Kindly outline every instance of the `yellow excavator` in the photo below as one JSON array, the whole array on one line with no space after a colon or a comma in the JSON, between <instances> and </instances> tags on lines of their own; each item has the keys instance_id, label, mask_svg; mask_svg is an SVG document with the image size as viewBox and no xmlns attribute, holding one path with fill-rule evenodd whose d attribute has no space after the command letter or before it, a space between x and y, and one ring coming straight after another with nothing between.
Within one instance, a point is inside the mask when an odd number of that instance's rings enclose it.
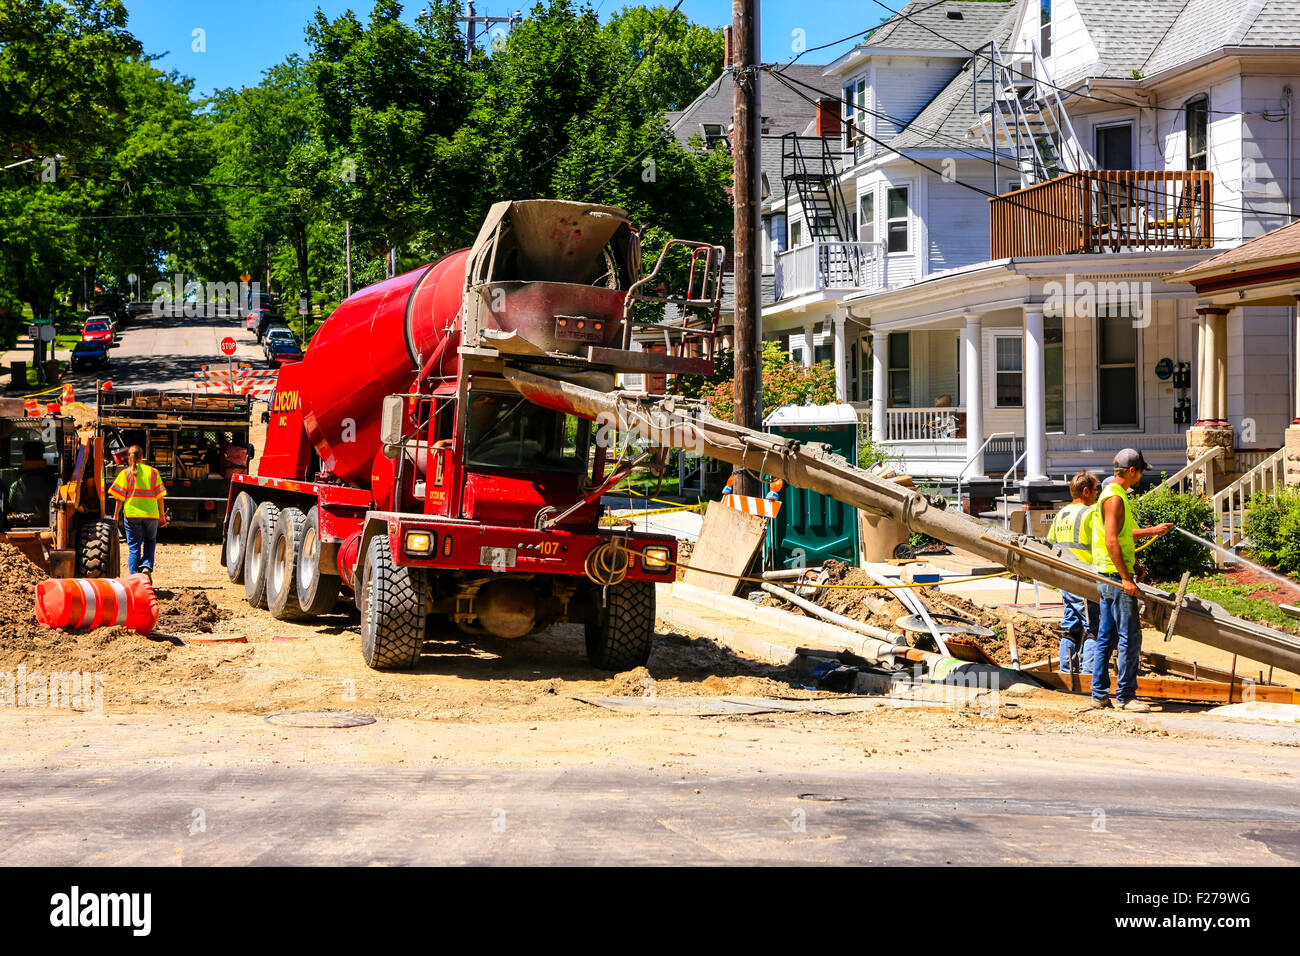
<instances>
[{"instance_id":1,"label":"yellow excavator","mask_svg":"<svg viewBox=\"0 0 1300 956\"><path fill-rule=\"evenodd\" d=\"M103 461L103 439L62 411L29 418L22 399L0 399L0 540L14 546L51 577L116 577L121 573L120 541L116 523L108 518Z\"/></svg>"}]
</instances>

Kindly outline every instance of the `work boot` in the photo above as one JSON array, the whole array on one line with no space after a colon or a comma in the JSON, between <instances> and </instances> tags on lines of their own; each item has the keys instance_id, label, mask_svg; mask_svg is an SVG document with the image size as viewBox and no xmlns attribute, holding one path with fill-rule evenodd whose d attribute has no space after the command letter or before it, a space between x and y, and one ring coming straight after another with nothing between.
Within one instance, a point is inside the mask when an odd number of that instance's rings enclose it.
<instances>
[{"instance_id":1,"label":"work boot","mask_svg":"<svg viewBox=\"0 0 1300 956\"><path fill-rule=\"evenodd\" d=\"M1117 709L1134 713L1148 713L1152 710L1148 704L1134 699L1121 704L1116 700Z\"/></svg>"},{"instance_id":2,"label":"work boot","mask_svg":"<svg viewBox=\"0 0 1300 956\"><path fill-rule=\"evenodd\" d=\"M1108 710L1111 706L1109 698L1097 699L1093 698L1090 702L1088 710Z\"/></svg>"}]
</instances>

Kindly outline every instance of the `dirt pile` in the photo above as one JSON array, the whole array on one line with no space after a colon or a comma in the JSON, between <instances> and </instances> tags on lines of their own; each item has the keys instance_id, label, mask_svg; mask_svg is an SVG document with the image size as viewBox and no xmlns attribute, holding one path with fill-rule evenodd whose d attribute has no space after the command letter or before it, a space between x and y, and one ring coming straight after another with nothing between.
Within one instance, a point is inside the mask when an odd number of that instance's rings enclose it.
<instances>
[{"instance_id":1,"label":"dirt pile","mask_svg":"<svg viewBox=\"0 0 1300 956\"><path fill-rule=\"evenodd\" d=\"M101 671L129 668L137 669L165 659L172 648L169 642L151 642L125 627L106 627L85 634L43 627L37 623L35 615L35 588L46 576L20 552L7 542L0 542L0 668L11 670L20 662L32 667Z\"/></svg>"},{"instance_id":2,"label":"dirt pile","mask_svg":"<svg viewBox=\"0 0 1300 956\"><path fill-rule=\"evenodd\" d=\"M191 588L180 588L175 590L155 589L160 615L156 631L166 634L211 633L216 623L231 617L231 612L217 607L203 590Z\"/></svg>"}]
</instances>

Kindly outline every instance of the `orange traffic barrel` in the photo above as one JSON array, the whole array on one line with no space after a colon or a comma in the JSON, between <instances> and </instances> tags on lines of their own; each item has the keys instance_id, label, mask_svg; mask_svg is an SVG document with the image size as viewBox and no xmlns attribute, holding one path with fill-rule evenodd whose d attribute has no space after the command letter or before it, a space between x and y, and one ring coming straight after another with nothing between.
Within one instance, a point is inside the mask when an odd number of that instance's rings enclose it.
<instances>
[{"instance_id":1,"label":"orange traffic barrel","mask_svg":"<svg viewBox=\"0 0 1300 956\"><path fill-rule=\"evenodd\" d=\"M40 417L42 413L39 402L33 398L29 398L24 402L25 414L26 417Z\"/></svg>"},{"instance_id":2,"label":"orange traffic barrel","mask_svg":"<svg viewBox=\"0 0 1300 956\"><path fill-rule=\"evenodd\" d=\"M61 393L61 404L71 404L75 402L75 391L72 383L68 383L63 386Z\"/></svg>"},{"instance_id":3,"label":"orange traffic barrel","mask_svg":"<svg viewBox=\"0 0 1300 956\"><path fill-rule=\"evenodd\" d=\"M147 576L139 574L123 578L91 578L47 579L36 586L36 615L38 622L45 626L75 630L92 630L100 627L120 625L147 635L156 627L159 614L157 600Z\"/></svg>"}]
</instances>

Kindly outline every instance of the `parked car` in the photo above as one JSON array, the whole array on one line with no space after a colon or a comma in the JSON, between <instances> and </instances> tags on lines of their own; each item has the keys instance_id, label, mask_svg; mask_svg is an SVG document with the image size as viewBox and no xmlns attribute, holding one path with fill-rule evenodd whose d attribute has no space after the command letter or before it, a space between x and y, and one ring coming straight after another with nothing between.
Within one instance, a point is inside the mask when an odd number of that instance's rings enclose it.
<instances>
[{"instance_id":1,"label":"parked car","mask_svg":"<svg viewBox=\"0 0 1300 956\"><path fill-rule=\"evenodd\" d=\"M268 326L262 337L264 355L269 359L273 342L290 342L296 344L296 339L291 329L285 325L280 324Z\"/></svg>"},{"instance_id":2,"label":"parked car","mask_svg":"<svg viewBox=\"0 0 1300 956\"><path fill-rule=\"evenodd\" d=\"M278 311L278 299L271 293L259 290L250 290L248 294L248 299L246 306L249 311L259 310Z\"/></svg>"},{"instance_id":3,"label":"parked car","mask_svg":"<svg viewBox=\"0 0 1300 956\"><path fill-rule=\"evenodd\" d=\"M107 344L100 341L88 341L84 340L75 344L71 354L71 367L74 372L96 369L106 369L109 364L109 356Z\"/></svg>"},{"instance_id":4,"label":"parked car","mask_svg":"<svg viewBox=\"0 0 1300 956\"><path fill-rule=\"evenodd\" d=\"M101 342L107 347L113 345L115 338L114 326L111 319L105 316L90 316L83 327L82 342Z\"/></svg>"},{"instance_id":5,"label":"parked car","mask_svg":"<svg viewBox=\"0 0 1300 956\"><path fill-rule=\"evenodd\" d=\"M303 353L295 340L276 339L271 342L268 349L268 362L273 367L279 367L289 363L302 361Z\"/></svg>"},{"instance_id":6,"label":"parked car","mask_svg":"<svg viewBox=\"0 0 1300 956\"><path fill-rule=\"evenodd\" d=\"M130 314L124 294L113 292L100 293L94 303L94 308L97 314L101 314L112 318L116 331L124 327L130 318Z\"/></svg>"}]
</instances>

